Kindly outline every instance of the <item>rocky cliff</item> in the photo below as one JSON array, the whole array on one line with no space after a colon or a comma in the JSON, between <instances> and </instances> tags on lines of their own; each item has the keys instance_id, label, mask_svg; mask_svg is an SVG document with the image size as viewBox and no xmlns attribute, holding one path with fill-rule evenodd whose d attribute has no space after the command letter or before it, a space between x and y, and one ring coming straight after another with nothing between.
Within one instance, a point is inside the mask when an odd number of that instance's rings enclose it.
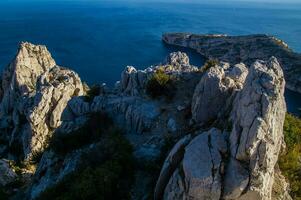
<instances>
[{"instance_id":1,"label":"rocky cliff","mask_svg":"<svg viewBox=\"0 0 301 200\"><path fill-rule=\"evenodd\" d=\"M262 60L266 60L273 56L275 56L281 65L283 70L286 81L286 87L291 90L301 93L301 83L300 79L301 71L301 55L292 51L286 43L272 36L264 35L231 36L223 35L202 35L182 33L168 33L163 35L162 40L168 44L192 48L205 57L211 59L216 59L234 64L242 62L249 66L258 59Z\"/></svg>"},{"instance_id":2,"label":"rocky cliff","mask_svg":"<svg viewBox=\"0 0 301 200\"><path fill-rule=\"evenodd\" d=\"M2 85L0 111L1 133L1 158L8 158L17 162L32 161L38 153L42 157L37 163L36 169L23 187L16 190L15 199L36 199L46 190L58 184L66 177L74 172L80 167L88 167L85 161L89 157L99 160L104 159L103 152L107 144L105 139L94 138L61 154L47 145L54 138L68 138L77 137L78 131L87 122L94 119L94 127L103 123L104 118L95 117L95 113L106 113L121 130L126 138L133 145L133 154L139 167L136 172L134 183L131 190L131 199L148 199L152 196L156 199L258 199L268 200L272 198L274 181L275 167L283 140L282 129L286 107L283 95L285 82L282 70L276 58L272 57L265 60L258 60L251 64L221 62L202 68L190 65L188 56L184 53L178 52L170 54L162 64L139 70L129 66L121 74L121 79L112 89L104 85L98 87L92 96L85 93L83 84L76 73L56 65L50 54L44 46L37 46L27 43L22 43L15 59L2 74L1 85ZM169 138L176 144L170 149L158 177L146 170L146 163L158 164L160 159L164 154L164 146ZM16 179L16 174L7 161L3 160L0 167L0 184L4 185ZM278 187L287 193L287 186L284 180ZM153 177L156 183L154 194L152 184ZM68 140L62 147L67 149ZM90 136L85 134L84 140Z\"/></svg>"}]
</instances>

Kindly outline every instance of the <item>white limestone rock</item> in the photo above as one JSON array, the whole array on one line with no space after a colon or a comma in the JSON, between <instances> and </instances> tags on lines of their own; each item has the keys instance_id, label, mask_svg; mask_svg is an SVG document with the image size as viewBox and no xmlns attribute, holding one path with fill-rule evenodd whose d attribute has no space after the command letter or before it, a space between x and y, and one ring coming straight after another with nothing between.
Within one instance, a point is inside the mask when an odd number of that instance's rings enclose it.
<instances>
[{"instance_id":1,"label":"white limestone rock","mask_svg":"<svg viewBox=\"0 0 301 200\"><path fill-rule=\"evenodd\" d=\"M284 91L285 83L282 70L276 58L271 58L268 62L259 61L255 62L250 68L249 73L244 87L237 95L233 103L233 108L231 116L233 123L233 128L229 138L230 146L231 156L243 164L248 162L248 167L250 179L248 185L242 194L241 199L271 199L271 194L274 177L274 169L283 140L283 125L286 111L286 107L284 97ZM233 179L233 185L238 180ZM238 169L236 172L239 173Z\"/></svg>"},{"instance_id":2,"label":"white limestone rock","mask_svg":"<svg viewBox=\"0 0 301 200\"><path fill-rule=\"evenodd\" d=\"M227 101L231 101L230 97L235 94L235 92L239 91L244 83L248 70L243 64L235 65L231 67L226 63L222 63L220 66L218 65L210 68L201 79L195 89L193 96L191 109L192 111L192 119L196 122L201 124L205 124L216 119L218 115L227 105Z\"/></svg>"},{"instance_id":3,"label":"white limestone rock","mask_svg":"<svg viewBox=\"0 0 301 200\"><path fill-rule=\"evenodd\" d=\"M70 70L57 66L45 46L38 46L28 43L22 43L15 59L2 74L2 85L3 95L0 106L0 120L6 136L9 138L9 146L15 145L22 149L22 157L29 159L33 152L38 152L43 150L46 139L51 136L52 132L61 125L61 115L70 99L74 96L82 95L84 94L82 82L77 74Z\"/></svg>"}]
</instances>

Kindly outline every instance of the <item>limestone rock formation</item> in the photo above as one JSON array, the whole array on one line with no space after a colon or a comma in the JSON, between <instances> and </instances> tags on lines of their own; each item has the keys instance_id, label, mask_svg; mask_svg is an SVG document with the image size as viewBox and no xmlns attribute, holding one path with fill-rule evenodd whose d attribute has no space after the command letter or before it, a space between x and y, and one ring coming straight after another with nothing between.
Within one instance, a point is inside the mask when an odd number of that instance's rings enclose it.
<instances>
[{"instance_id":1,"label":"limestone rock formation","mask_svg":"<svg viewBox=\"0 0 301 200\"><path fill-rule=\"evenodd\" d=\"M236 92L242 89L248 71L244 64L235 65L231 67L225 63L220 66L215 66L210 68L204 75L199 83L196 87L193 97L192 102L192 119L201 124L206 124L206 123L216 119L218 115L221 111L226 109L227 101Z\"/></svg>"},{"instance_id":2,"label":"limestone rock formation","mask_svg":"<svg viewBox=\"0 0 301 200\"><path fill-rule=\"evenodd\" d=\"M229 95L222 96L220 101L231 101L232 109L227 115L223 115L225 121L230 118L232 125L232 131L227 133L229 127L223 127L223 131L213 128L206 132L199 132L197 136L189 143L185 142L185 153L177 154L182 156L182 161L177 157L177 163L167 167L164 165L157 183L155 195L155 199L196 199L200 200L205 199L259 199L266 200L271 199L272 188L274 179L274 171L281 145L283 142L283 124L286 111L286 107L284 99L284 90L285 82L281 68L276 58L272 57L269 61L256 61L249 69L245 82L239 83L244 86L234 94L234 98ZM210 73L212 77L226 73L221 73L223 68L215 66L204 75L197 87L202 87L203 91L217 91L221 88L220 79L211 78L213 83L215 79L217 84L205 84L204 79L208 79ZM194 117L200 112L206 113L199 116L217 113L212 111L212 107L217 106L222 107L213 100L214 94L205 96L211 100L212 105L208 104L195 111ZM182 144L181 140L173 149L165 162L170 163L170 159L180 144ZM202 104L200 97L197 101L197 94L204 95L196 89L193 102ZM245 78L239 78L236 80L242 80ZM207 116L201 119L206 120ZM242 72L245 70L237 70ZM243 73L239 73L244 77Z\"/></svg>"},{"instance_id":3,"label":"limestone rock formation","mask_svg":"<svg viewBox=\"0 0 301 200\"><path fill-rule=\"evenodd\" d=\"M300 80L301 68L301 55L292 51L286 43L272 36L262 35L231 36L221 35L200 35L184 33L167 33L162 36L163 41L169 44L186 47L197 50L201 54L207 58L216 59L234 64L242 62L249 66L258 59L263 60L267 60L274 55L280 63L283 69L285 78L287 83L286 87L294 91L301 92L301 84Z\"/></svg>"},{"instance_id":4,"label":"limestone rock formation","mask_svg":"<svg viewBox=\"0 0 301 200\"><path fill-rule=\"evenodd\" d=\"M285 82L283 77L283 73L279 64L275 58L271 58L268 62L256 61L250 68L248 76L244 87L233 102L233 108L231 116L233 123L233 128L229 139L231 156L242 163L248 163L249 177L250 177L249 184L244 193L242 198L251 199L270 199L273 183L274 169L283 140L283 125L286 111L286 107L284 97L284 90ZM226 193L225 198L232 195L231 189L227 189L228 185L225 189ZM230 170L238 173L237 176L240 176L239 171L232 167ZM231 182L236 185L235 180Z\"/></svg>"},{"instance_id":5,"label":"limestone rock formation","mask_svg":"<svg viewBox=\"0 0 301 200\"><path fill-rule=\"evenodd\" d=\"M145 71L143 70L139 70L137 71L134 67L130 66L129 66L122 72L121 81L121 89L123 93L133 95L131 96L139 95L145 84L147 80L147 75Z\"/></svg>"},{"instance_id":6,"label":"limestone rock formation","mask_svg":"<svg viewBox=\"0 0 301 200\"><path fill-rule=\"evenodd\" d=\"M33 154L43 150L44 143L53 131L61 125L61 115L66 106L68 101L74 96L83 95L83 87L79 76L73 71L57 66L45 46L36 46L29 43L22 43L16 57L2 75L2 82L1 84L3 92L0 107L0 122L3 133L1 136L9 144L6 152L13 155L18 159L21 157L30 158Z\"/></svg>"}]
</instances>

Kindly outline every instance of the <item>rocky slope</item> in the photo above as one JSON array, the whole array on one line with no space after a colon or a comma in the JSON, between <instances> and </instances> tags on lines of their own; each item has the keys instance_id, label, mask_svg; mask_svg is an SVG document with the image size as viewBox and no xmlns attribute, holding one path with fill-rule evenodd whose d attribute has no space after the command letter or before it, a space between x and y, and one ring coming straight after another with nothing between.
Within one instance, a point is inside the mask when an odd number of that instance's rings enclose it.
<instances>
[{"instance_id":1,"label":"rocky slope","mask_svg":"<svg viewBox=\"0 0 301 200\"><path fill-rule=\"evenodd\" d=\"M202 35L182 33L168 33L163 35L162 40L168 44L186 47L197 50L203 56L210 59L217 59L234 64L242 62L249 66L258 59L265 60L269 59L271 56L275 56L280 63L283 69L287 88L294 91L301 92L301 82L300 78L301 72L301 55L292 51L286 43L274 37L266 35L229 36L223 35Z\"/></svg>"},{"instance_id":2,"label":"rocky slope","mask_svg":"<svg viewBox=\"0 0 301 200\"><path fill-rule=\"evenodd\" d=\"M176 143L167 156L156 181L154 199L260 199L267 200L272 198L274 181L275 167L283 140L282 129L286 107L283 95L285 83L282 70L276 58L272 57L264 61L258 60L251 64L216 63L207 69L190 65L189 59L185 53L177 52L170 54L162 64L141 71L129 66L121 73L121 79L113 88L109 88L104 84L98 88L96 94L87 98L81 80L75 72L56 65L50 54L44 46L37 46L27 43L22 43L15 59L3 73L1 82L2 86L0 110L1 132L1 158L8 158L17 161L30 161L38 154L42 154L41 160L37 163L37 169L32 171L33 176L17 194L16 199L36 199L44 191L54 186L84 163L86 154L96 159L101 158L102 153L96 150L106 145L99 141L94 141L61 155L50 148L45 148L52 137L66 135L70 137L96 113L107 113L116 125L123 130L125 136L133 146L133 153L138 165L149 163L157 164L162 154L167 139L172 138ZM153 175L139 168L136 173L136 179L131 191L131 199L149 199L153 190L151 182ZM149 94L150 82L154 77L171 78L172 87L166 87L162 97L151 98ZM17 176L4 159L0 168L0 183L3 185L14 180ZM283 184L277 185L278 191L287 191L287 184L283 180ZM289 199L289 195L278 195L279 199ZM22 147L17 152L15 146ZM162 81L163 85L170 82ZM3 177L10 178L4 181Z\"/></svg>"}]
</instances>

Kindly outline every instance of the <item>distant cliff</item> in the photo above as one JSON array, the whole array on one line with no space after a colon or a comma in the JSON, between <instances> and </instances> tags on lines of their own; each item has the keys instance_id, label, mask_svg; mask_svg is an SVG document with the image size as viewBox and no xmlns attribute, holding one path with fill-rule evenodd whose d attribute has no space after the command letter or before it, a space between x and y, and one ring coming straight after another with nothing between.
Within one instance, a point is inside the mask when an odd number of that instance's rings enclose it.
<instances>
[{"instance_id":1,"label":"distant cliff","mask_svg":"<svg viewBox=\"0 0 301 200\"><path fill-rule=\"evenodd\" d=\"M167 33L162 36L163 41L169 44L179 46L188 47L195 50L207 58L212 59L216 59L234 64L241 62L250 65L257 59L266 60L273 56L277 58L283 70L286 81L286 87L291 90L301 93L301 54L296 53L291 50L286 43L272 36L264 35L264 34L240 36L214 35L203 35L184 33Z\"/></svg>"},{"instance_id":2,"label":"distant cliff","mask_svg":"<svg viewBox=\"0 0 301 200\"><path fill-rule=\"evenodd\" d=\"M77 74L71 70L57 66L45 46L38 46L28 43L22 43L16 57L2 74L1 87L0 119L1 139L0 185L15 199L54 199L60 195L88 195L84 197L106 193L110 199L119 194L129 194L129 199L151 199L159 200L184 199L263 199L290 199L285 181L277 186L284 192L276 197L272 195L275 174L281 176L280 171L274 171L280 150L284 146L283 135L283 126L286 109L284 94L285 81L281 66L275 57L235 64L235 59L230 59L231 63L212 61L199 68L191 65L186 54L179 52L171 53L162 64L141 71L129 66L121 73L121 80L117 82L113 88L109 88L104 84L89 88L83 84ZM121 139L111 139L119 131L131 145L132 149ZM22 180L20 187L13 184L16 180ZM126 193L120 188L131 187ZM128 177L133 168L134 177ZM131 152L136 165L132 164Z\"/></svg>"}]
</instances>

